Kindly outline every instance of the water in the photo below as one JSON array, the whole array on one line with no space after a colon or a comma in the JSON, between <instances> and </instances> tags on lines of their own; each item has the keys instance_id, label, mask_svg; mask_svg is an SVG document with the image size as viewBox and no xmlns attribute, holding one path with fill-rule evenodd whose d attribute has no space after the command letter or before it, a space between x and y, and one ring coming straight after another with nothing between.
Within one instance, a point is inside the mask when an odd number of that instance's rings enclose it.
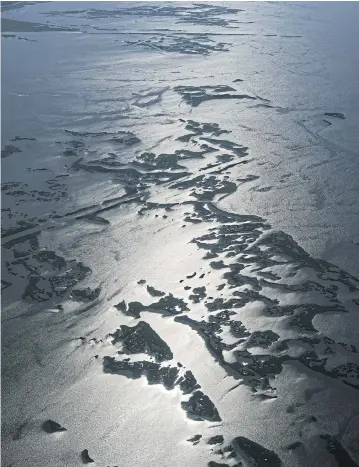
<instances>
[{"instance_id":1,"label":"water","mask_svg":"<svg viewBox=\"0 0 359 467\"><path fill-rule=\"evenodd\" d=\"M358 241L358 61L357 4L281 3L168 3L66 2L7 4L2 4L2 228L3 454L6 465L75 465L93 459L97 465L238 465L282 465L286 466L353 465L359 461L357 438L358 376ZM43 424L49 418L67 429L48 434ZM165 341L174 359L158 357ZM182 381L189 371L197 381L192 386ZM144 333L142 321L154 331Z\"/></svg>"}]
</instances>

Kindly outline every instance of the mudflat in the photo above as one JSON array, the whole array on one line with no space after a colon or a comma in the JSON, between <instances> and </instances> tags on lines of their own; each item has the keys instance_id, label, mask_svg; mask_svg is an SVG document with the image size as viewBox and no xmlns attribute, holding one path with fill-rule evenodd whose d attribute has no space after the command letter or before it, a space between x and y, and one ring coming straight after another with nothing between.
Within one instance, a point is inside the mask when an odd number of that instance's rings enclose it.
<instances>
[{"instance_id":1,"label":"mudflat","mask_svg":"<svg viewBox=\"0 0 359 467\"><path fill-rule=\"evenodd\" d=\"M358 3L298 3L223 2L219 3L85 2L2 2L2 460L4 467L56 466L221 467L353 467L359 464L359 356L358 113L359 104Z\"/></svg>"}]
</instances>

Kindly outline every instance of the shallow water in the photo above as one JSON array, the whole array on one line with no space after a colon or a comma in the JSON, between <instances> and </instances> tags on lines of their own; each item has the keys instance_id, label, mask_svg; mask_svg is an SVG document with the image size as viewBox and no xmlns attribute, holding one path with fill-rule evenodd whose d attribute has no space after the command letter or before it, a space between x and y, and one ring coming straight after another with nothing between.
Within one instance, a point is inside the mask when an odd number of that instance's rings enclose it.
<instances>
[{"instance_id":1,"label":"shallow water","mask_svg":"<svg viewBox=\"0 0 359 467\"><path fill-rule=\"evenodd\" d=\"M93 460L97 466L180 466L355 466L359 461L358 431L359 341L357 333L359 300L358 237L358 109L359 99L357 3L230 3L23 2L2 4L2 316L3 462L10 466L78 465Z\"/></svg>"}]
</instances>

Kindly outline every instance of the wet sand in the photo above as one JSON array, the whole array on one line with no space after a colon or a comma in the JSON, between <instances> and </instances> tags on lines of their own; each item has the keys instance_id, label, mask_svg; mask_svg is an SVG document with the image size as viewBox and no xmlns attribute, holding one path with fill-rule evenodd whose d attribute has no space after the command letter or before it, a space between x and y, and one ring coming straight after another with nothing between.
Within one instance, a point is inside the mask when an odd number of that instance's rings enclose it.
<instances>
[{"instance_id":1,"label":"wet sand","mask_svg":"<svg viewBox=\"0 0 359 467\"><path fill-rule=\"evenodd\" d=\"M5 466L73 466L87 464L102 466L309 466L347 467L359 464L358 426L359 404L358 311L359 307L357 134L359 93L355 49L357 5L227 3L215 4L24 2L23 6L9 2L3 5L2 32L2 353L3 461Z\"/></svg>"}]
</instances>

